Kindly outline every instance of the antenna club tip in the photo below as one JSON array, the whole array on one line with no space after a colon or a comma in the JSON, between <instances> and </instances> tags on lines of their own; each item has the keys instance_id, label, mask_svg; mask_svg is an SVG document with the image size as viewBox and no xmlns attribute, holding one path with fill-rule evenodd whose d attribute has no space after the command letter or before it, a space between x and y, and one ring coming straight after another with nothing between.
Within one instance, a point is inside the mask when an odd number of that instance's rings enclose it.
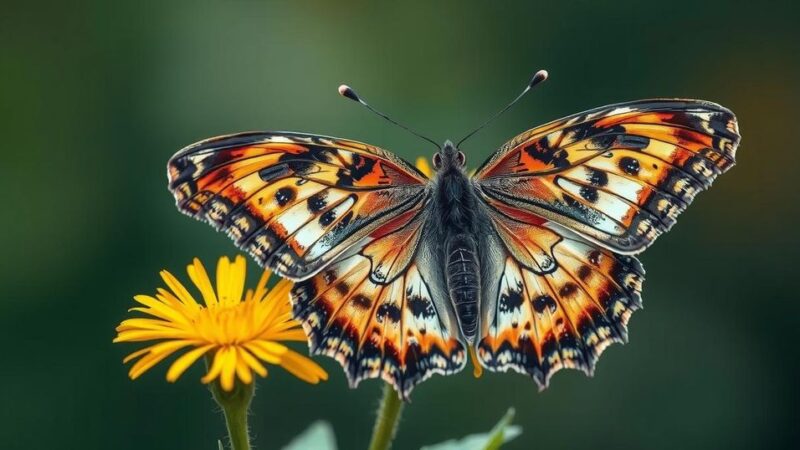
<instances>
[{"instance_id":1,"label":"antenna club tip","mask_svg":"<svg viewBox=\"0 0 800 450\"><path fill-rule=\"evenodd\" d=\"M338 93L343 96L354 101L360 102L360 99L352 88L345 84L343 84L338 87Z\"/></svg>"},{"instance_id":2,"label":"antenna club tip","mask_svg":"<svg viewBox=\"0 0 800 450\"><path fill-rule=\"evenodd\" d=\"M529 86L532 87L546 80L549 76L549 74L547 70L542 69L536 72L531 79Z\"/></svg>"}]
</instances>

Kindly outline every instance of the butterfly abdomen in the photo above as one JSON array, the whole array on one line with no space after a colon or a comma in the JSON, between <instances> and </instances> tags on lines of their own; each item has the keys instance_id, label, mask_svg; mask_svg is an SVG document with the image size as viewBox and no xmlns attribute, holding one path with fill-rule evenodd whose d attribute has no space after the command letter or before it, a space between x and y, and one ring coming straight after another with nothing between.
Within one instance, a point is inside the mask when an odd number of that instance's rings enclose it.
<instances>
[{"instance_id":1,"label":"butterfly abdomen","mask_svg":"<svg viewBox=\"0 0 800 450\"><path fill-rule=\"evenodd\" d=\"M446 252L446 271L447 283L450 299L454 307L462 333L467 341L471 342L477 332L479 308L478 301L480 297L480 270L478 262L476 241L470 236L465 234L449 235L445 248Z\"/></svg>"}]
</instances>

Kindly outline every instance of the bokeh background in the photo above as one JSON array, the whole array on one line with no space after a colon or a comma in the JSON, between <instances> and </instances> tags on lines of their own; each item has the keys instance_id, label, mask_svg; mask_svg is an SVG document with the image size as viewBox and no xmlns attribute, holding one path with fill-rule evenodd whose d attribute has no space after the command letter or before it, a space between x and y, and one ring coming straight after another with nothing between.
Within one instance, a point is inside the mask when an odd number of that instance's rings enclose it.
<instances>
[{"instance_id":1,"label":"bokeh background","mask_svg":"<svg viewBox=\"0 0 800 450\"><path fill-rule=\"evenodd\" d=\"M347 81L377 107L435 139L458 138L513 97L537 68L548 68L552 79L464 147L474 167L507 139L536 124L607 103L656 96L698 97L719 102L737 112L743 136L738 166L698 198L673 229L641 257L648 271L643 309L631 318L629 345L610 347L600 361L594 379L572 371L560 372L542 394L531 380L516 374L436 377L418 387L404 417L395 448L410 449L489 428L512 405L525 432L508 449L713 449L792 448L798 441L798 212L800 33L793 2L711 1L437 2L213 1L182 2L4 2L0 16L0 96L2 228L0 235L0 448L214 449L225 428L196 367L173 386L164 382L164 365L131 383L120 360L136 346L111 344L116 324L125 317L133 294L153 292L163 267L180 273L194 255L210 261L236 251L227 238L177 212L166 189L165 162L178 148L211 135L255 129L301 130L361 140L388 148L409 159L430 154L431 147L337 96L335 87ZM320 359L332 379L311 388L277 369L259 383L252 422L257 448L277 449L318 418L332 422L341 449L366 448L380 387L376 381L350 391L336 362Z\"/></svg>"}]
</instances>

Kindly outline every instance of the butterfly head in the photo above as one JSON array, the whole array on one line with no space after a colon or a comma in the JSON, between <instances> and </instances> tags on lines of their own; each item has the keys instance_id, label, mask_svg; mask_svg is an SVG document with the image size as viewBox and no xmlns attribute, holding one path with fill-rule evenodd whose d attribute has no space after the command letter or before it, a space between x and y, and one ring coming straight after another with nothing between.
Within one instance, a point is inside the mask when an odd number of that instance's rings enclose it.
<instances>
[{"instance_id":1,"label":"butterfly head","mask_svg":"<svg viewBox=\"0 0 800 450\"><path fill-rule=\"evenodd\" d=\"M443 145L441 150L433 155L432 162L434 169L438 172L454 169L459 170L465 168L466 158L465 154L456 147L451 141L447 140Z\"/></svg>"}]
</instances>

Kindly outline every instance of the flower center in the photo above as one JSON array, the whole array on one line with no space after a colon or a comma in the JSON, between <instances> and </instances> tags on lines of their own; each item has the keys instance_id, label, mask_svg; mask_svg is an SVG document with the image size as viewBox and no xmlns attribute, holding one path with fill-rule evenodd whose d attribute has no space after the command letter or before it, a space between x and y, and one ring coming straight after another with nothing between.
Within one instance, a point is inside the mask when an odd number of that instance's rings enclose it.
<instances>
[{"instance_id":1,"label":"flower center","mask_svg":"<svg viewBox=\"0 0 800 450\"><path fill-rule=\"evenodd\" d=\"M256 332L259 328L255 322L260 315L255 313L258 305L251 302L241 302L237 303L219 304L203 307L198 310L193 323L199 335L208 342L220 345L238 344L252 340L257 336Z\"/></svg>"}]
</instances>

